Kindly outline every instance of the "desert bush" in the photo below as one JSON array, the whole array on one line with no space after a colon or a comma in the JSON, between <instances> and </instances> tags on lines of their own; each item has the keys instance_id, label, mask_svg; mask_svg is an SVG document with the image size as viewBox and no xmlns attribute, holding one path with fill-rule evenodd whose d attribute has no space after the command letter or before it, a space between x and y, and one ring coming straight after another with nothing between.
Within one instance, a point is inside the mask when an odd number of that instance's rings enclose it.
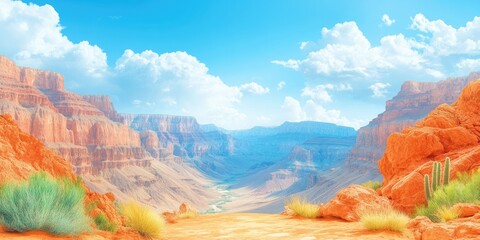
<instances>
[{"instance_id":1,"label":"desert bush","mask_svg":"<svg viewBox=\"0 0 480 240\"><path fill-rule=\"evenodd\" d=\"M22 232L33 230L42 230L57 235L77 235L90 230L91 219L86 215L84 205L84 197L85 193L83 187L77 182L73 182L66 179L53 179L43 172L38 172L30 176L28 180L16 183L11 182L3 184L0 188L0 224L5 226L9 231Z\"/></svg>"},{"instance_id":2,"label":"desert bush","mask_svg":"<svg viewBox=\"0 0 480 240\"><path fill-rule=\"evenodd\" d=\"M441 222L447 222L454 219L458 218L459 214L459 211L456 209L452 207L448 208L449 207L441 207L439 208L438 209L436 215Z\"/></svg>"},{"instance_id":3,"label":"desert bush","mask_svg":"<svg viewBox=\"0 0 480 240\"><path fill-rule=\"evenodd\" d=\"M370 189L376 190L382 186L382 184L378 181L370 181L372 180L368 181L362 184L361 185L367 188L372 188Z\"/></svg>"},{"instance_id":4,"label":"desert bush","mask_svg":"<svg viewBox=\"0 0 480 240\"><path fill-rule=\"evenodd\" d=\"M439 216L444 209L450 209L454 205L458 203L467 203L480 204L480 169L479 169L470 175L463 174L459 174L457 179L453 180L447 185L439 188L433 192L431 197L428 201L426 205L423 205L416 208L415 215L420 216L426 216L435 222L439 222L443 220Z\"/></svg>"},{"instance_id":5,"label":"desert bush","mask_svg":"<svg viewBox=\"0 0 480 240\"><path fill-rule=\"evenodd\" d=\"M402 213L391 208L386 208L382 210L372 211L366 211L360 214L360 221L365 228L369 230L388 230L402 232L406 229L409 221L409 217Z\"/></svg>"},{"instance_id":6,"label":"desert bush","mask_svg":"<svg viewBox=\"0 0 480 240\"><path fill-rule=\"evenodd\" d=\"M117 230L117 225L113 222L111 222L105 214L101 213L97 215L94 220L97 227L100 230L114 232Z\"/></svg>"},{"instance_id":7,"label":"desert bush","mask_svg":"<svg viewBox=\"0 0 480 240\"><path fill-rule=\"evenodd\" d=\"M147 207L143 206L138 203L133 201L130 201L126 203L120 204L121 211L123 215L127 218L128 222L128 226L133 228L139 233L144 236L148 238L153 238L160 237L165 229L165 220L160 216Z\"/></svg>"},{"instance_id":8,"label":"desert bush","mask_svg":"<svg viewBox=\"0 0 480 240\"><path fill-rule=\"evenodd\" d=\"M287 201L286 206L293 211L296 215L308 218L316 218L318 215L319 207L320 209L319 205L310 203L305 200L298 197L294 197Z\"/></svg>"}]
</instances>

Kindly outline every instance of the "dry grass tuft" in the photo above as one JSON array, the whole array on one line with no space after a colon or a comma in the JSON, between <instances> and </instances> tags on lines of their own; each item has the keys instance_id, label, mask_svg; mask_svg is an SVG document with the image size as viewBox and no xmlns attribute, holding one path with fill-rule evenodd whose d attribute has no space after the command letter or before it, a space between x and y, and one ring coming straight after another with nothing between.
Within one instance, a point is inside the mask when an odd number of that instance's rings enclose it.
<instances>
[{"instance_id":1,"label":"dry grass tuft","mask_svg":"<svg viewBox=\"0 0 480 240\"><path fill-rule=\"evenodd\" d=\"M410 219L408 216L398 211L391 208L385 208L384 210L376 211L366 211L360 214L360 221L366 229L371 230L389 230L393 231L402 232L407 228L407 225Z\"/></svg>"},{"instance_id":2,"label":"dry grass tuft","mask_svg":"<svg viewBox=\"0 0 480 240\"><path fill-rule=\"evenodd\" d=\"M447 208L449 207L440 207L439 209L438 207L437 213L436 215L441 222L447 222L458 218L460 213L459 212L458 210L453 208L454 207Z\"/></svg>"},{"instance_id":3,"label":"dry grass tuft","mask_svg":"<svg viewBox=\"0 0 480 240\"><path fill-rule=\"evenodd\" d=\"M286 206L293 211L296 215L308 218L315 218L318 216L318 212L320 207L319 205L310 203L298 197L294 197L287 201Z\"/></svg>"},{"instance_id":4,"label":"dry grass tuft","mask_svg":"<svg viewBox=\"0 0 480 240\"><path fill-rule=\"evenodd\" d=\"M138 203L133 201L128 202L120 205L122 214L127 217L128 221L128 226L133 228L139 233L144 236L148 238L157 238L161 236L165 229L165 220L160 216L147 207L143 206Z\"/></svg>"}]
</instances>

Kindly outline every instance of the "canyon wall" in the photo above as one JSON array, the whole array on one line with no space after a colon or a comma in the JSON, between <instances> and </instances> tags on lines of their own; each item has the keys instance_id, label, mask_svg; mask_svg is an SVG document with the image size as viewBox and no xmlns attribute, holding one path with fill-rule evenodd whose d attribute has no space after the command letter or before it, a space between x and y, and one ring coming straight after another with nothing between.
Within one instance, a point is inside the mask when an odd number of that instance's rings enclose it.
<instances>
[{"instance_id":1,"label":"canyon wall","mask_svg":"<svg viewBox=\"0 0 480 240\"><path fill-rule=\"evenodd\" d=\"M386 101L386 108L384 112L374 119L366 126L359 129L355 145L348 156L346 161L355 167L359 165L369 166L375 170L377 165L378 160L382 157L385 149L388 136L395 132L400 132L407 127L413 126L416 122L424 117L431 111L439 105L445 103L451 103L456 100L460 94L462 89L470 82L479 78L480 73L473 73L466 77L450 78L437 82L420 82L408 81L403 84L399 93L393 99ZM365 161L373 164L363 163L357 161Z\"/></svg>"},{"instance_id":2,"label":"canyon wall","mask_svg":"<svg viewBox=\"0 0 480 240\"><path fill-rule=\"evenodd\" d=\"M174 155L176 141L191 141L195 136L169 134L168 131L183 133L183 129L166 128L163 136L149 130L134 129L125 124L125 118L117 113L107 96L81 96L64 90L63 75L53 72L20 67L6 57L0 56L0 114L9 114L23 131L31 134L72 164L76 173L81 175L92 189L102 192L111 191L122 199L133 197L156 208L167 209L177 207L181 202L188 201L199 209L206 209L210 200L217 192L204 187L211 184L201 173L184 162L182 158ZM207 146L201 144L189 146L186 142L184 147L194 154L201 154ZM165 119L167 125L174 126L175 117Z\"/></svg>"}]
</instances>

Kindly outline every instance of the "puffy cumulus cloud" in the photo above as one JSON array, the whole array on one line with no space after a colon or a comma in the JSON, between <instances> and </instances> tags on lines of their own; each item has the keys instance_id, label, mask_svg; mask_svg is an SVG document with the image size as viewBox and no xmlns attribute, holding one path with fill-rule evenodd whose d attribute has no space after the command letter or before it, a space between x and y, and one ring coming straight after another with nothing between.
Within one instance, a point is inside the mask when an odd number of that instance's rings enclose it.
<instances>
[{"instance_id":1,"label":"puffy cumulus cloud","mask_svg":"<svg viewBox=\"0 0 480 240\"><path fill-rule=\"evenodd\" d=\"M181 109L181 113L194 116L202 123L215 123L223 127L232 128L240 126L247 116L237 109L242 97L241 87L227 85L218 77L210 74L207 67L193 56L185 52L175 52L160 54L150 51L136 53L131 50L126 50L116 63L114 79L123 87L119 95L125 98L131 95L133 99L121 99L122 103L130 104L141 95L141 103L149 102L151 106L145 106L145 112L156 112L163 113ZM130 109L125 104L122 109ZM255 90L256 84L251 85Z\"/></svg>"},{"instance_id":2,"label":"puffy cumulus cloud","mask_svg":"<svg viewBox=\"0 0 480 240\"><path fill-rule=\"evenodd\" d=\"M475 71L478 72L480 71L480 59L464 59L462 60L456 64L456 68L462 72L463 73L467 73Z\"/></svg>"},{"instance_id":3,"label":"puffy cumulus cloud","mask_svg":"<svg viewBox=\"0 0 480 240\"><path fill-rule=\"evenodd\" d=\"M26 4L20 1L0 0L0 30L1 34L0 41L0 52L11 58L17 62L17 64L38 68L49 69L63 73L66 77L66 81L71 81L69 86L83 86L86 79L102 79L108 71L108 66L106 60L106 54L97 46L85 41L78 43L71 42L62 32L62 28L59 22L60 19L58 14L52 6L48 5L40 6L33 4Z\"/></svg>"},{"instance_id":4,"label":"puffy cumulus cloud","mask_svg":"<svg viewBox=\"0 0 480 240\"><path fill-rule=\"evenodd\" d=\"M327 109L310 99L305 102L303 106L298 100L290 96L286 96L284 100L282 107L283 113L283 118L288 121L298 122L301 121L314 121L334 123L338 125L349 126L358 129L363 126L364 126L366 122L362 120L350 120L343 116L342 115L340 110L332 109Z\"/></svg>"},{"instance_id":5,"label":"puffy cumulus cloud","mask_svg":"<svg viewBox=\"0 0 480 240\"><path fill-rule=\"evenodd\" d=\"M392 86L388 83L385 83L379 82L374 84L373 84L369 86L369 90L370 88L372 91L372 97L385 97L385 95L388 91L388 87Z\"/></svg>"},{"instance_id":6,"label":"puffy cumulus cloud","mask_svg":"<svg viewBox=\"0 0 480 240\"><path fill-rule=\"evenodd\" d=\"M424 46L425 54L440 56L448 56L454 54L480 54L480 17L474 17L473 21L468 21L464 26L457 28L447 24L442 20L437 20L431 21L422 14L417 14L412 21L411 28L422 32L429 35L424 40Z\"/></svg>"},{"instance_id":7,"label":"puffy cumulus cloud","mask_svg":"<svg viewBox=\"0 0 480 240\"><path fill-rule=\"evenodd\" d=\"M305 87L302 91L301 96L309 97L317 101L330 102L332 101L332 99L328 91L328 90L345 91L352 90L352 88L350 84L340 84L336 85L332 84L321 84L314 87Z\"/></svg>"},{"instance_id":8,"label":"puffy cumulus cloud","mask_svg":"<svg viewBox=\"0 0 480 240\"><path fill-rule=\"evenodd\" d=\"M285 87L286 83L285 81L282 81L278 83L277 86L277 90L281 90Z\"/></svg>"},{"instance_id":9,"label":"puffy cumulus cloud","mask_svg":"<svg viewBox=\"0 0 480 240\"><path fill-rule=\"evenodd\" d=\"M259 84L255 82L250 82L252 83L247 83L240 86L239 88L241 91L245 91L253 94L260 95L269 93L269 88L264 87Z\"/></svg>"},{"instance_id":10,"label":"puffy cumulus cloud","mask_svg":"<svg viewBox=\"0 0 480 240\"><path fill-rule=\"evenodd\" d=\"M395 23L395 19L392 19L388 16L390 15L384 14L382 17L382 21L386 26L390 26Z\"/></svg>"},{"instance_id":11,"label":"puffy cumulus cloud","mask_svg":"<svg viewBox=\"0 0 480 240\"><path fill-rule=\"evenodd\" d=\"M340 77L351 77L352 74L362 77L373 77L378 75L381 71L396 69L405 69L421 70L425 61L421 55L416 50L419 46L414 40L408 39L402 34L383 37L380 42L380 45L372 47L371 43L364 35L355 22L337 23L332 29L322 28L322 41L326 44L323 48L310 52L306 58L302 60L291 59L286 61L275 60L271 62L280 65L307 73L324 75L328 76L332 75L336 75Z\"/></svg>"},{"instance_id":12,"label":"puffy cumulus cloud","mask_svg":"<svg viewBox=\"0 0 480 240\"><path fill-rule=\"evenodd\" d=\"M331 29L327 28L322 28L321 44L316 50L310 51L304 59L274 60L272 63L306 73L312 79L317 80L318 76L333 79L360 79L372 82L381 79L388 79L393 86L397 86L406 79L431 80L445 78L446 75L456 74L455 68L464 74L468 69L475 70L475 65L471 58L480 55L480 17L475 17L464 25L457 28L447 24L442 20L430 20L422 14L417 14L412 19L410 28L417 33L414 37L407 37L401 34L383 36L378 45L373 45L364 35L355 22L345 22L334 25ZM391 25L395 21L385 14L382 19L386 25Z\"/></svg>"}]
</instances>

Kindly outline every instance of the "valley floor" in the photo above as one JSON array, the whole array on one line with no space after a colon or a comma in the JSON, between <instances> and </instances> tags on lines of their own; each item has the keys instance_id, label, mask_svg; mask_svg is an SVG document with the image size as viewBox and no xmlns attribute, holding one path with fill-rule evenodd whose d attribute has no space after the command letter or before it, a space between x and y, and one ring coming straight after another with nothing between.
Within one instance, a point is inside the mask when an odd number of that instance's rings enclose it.
<instances>
[{"instance_id":1,"label":"valley floor","mask_svg":"<svg viewBox=\"0 0 480 240\"><path fill-rule=\"evenodd\" d=\"M201 240L223 239L262 240L262 239L297 240L334 239L412 239L412 237L398 233L387 231L382 231L374 232L365 230L359 222L346 222L334 219L300 219L274 214L236 213L229 214L223 214L201 215L195 218L181 220L177 223L168 225L165 239L172 240L188 240L192 239Z\"/></svg>"}]
</instances>

